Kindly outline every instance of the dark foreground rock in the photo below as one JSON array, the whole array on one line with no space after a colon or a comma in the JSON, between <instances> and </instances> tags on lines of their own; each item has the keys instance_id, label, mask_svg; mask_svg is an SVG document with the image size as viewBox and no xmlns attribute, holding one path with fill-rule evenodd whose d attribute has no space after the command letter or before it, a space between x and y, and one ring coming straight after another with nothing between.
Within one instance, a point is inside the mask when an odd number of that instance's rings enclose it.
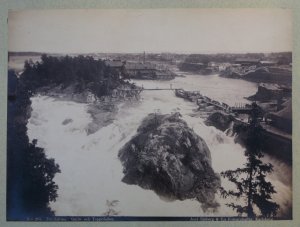
<instances>
[{"instance_id":1,"label":"dark foreground rock","mask_svg":"<svg viewBox=\"0 0 300 227\"><path fill-rule=\"evenodd\" d=\"M236 120L233 115L222 112L215 112L211 114L210 114L207 119L206 118L205 124L209 126L213 126L218 129L224 132L226 132L227 135L231 136L236 135L235 138L235 142L239 143L243 145L244 145L246 139L248 135L248 128L247 124Z\"/></svg>"},{"instance_id":2,"label":"dark foreground rock","mask_svg":"<svg viewBox=\"0 0 300 227\"><path fill-rule=\"evenodd\" d=\"M229 128L231 124L234 120L234 118L232 115L224 113L225 112L214 112L205 120L206 125L211 126L213 126L222 131L224 131Z\"/></svg>"},{"instance_id":3,"label":"dark foreground rock","mask_svg":"<svg viewBox=\"0 0 300 227\"><path fill-rule=\"evenodd\" d=\"M119 156L124 168L124 175L123 182L130 184L135 184L145 189L151 189L161 196L173 200L197 199L201 203L204 210L208 208L216 209L219 205L215 200L215 195L220 185L220 178L213 170L211 166L211 157L210 152L204 140L188 127L186 122L181 119L179 113L168 115L149 114L142 122L137 131L137 135L132 138L119 152Z\"/></svg>"},{"instance_id":4,"label":"dark foreground rock","mask_svg":"<svg viewBox=\"0 0 300 227\"><path fill-rule=\"evenodd\" d=\"M262 124L261 134L264 142L262 146L263 150L263 153L267 153L276 157L290 165L292 164L292 140L287 137L284 137L284 135L289 134L283 131L279 134L277 129L275 132L269 127L273 125ZM249 136L249 125L240 121L236 120L233 116L223 112L215 112L210 115L204 123L209 126L213 126L220 130L224 132L229 136L234 136L234 141L240 144L245 147ZM280 119L280 123L285 127L289 127L289 122L284 120ZM284 109L276 114L278 115L283 114L281 115L286 116L288 111Z\"/></svg>"}]
</instances>

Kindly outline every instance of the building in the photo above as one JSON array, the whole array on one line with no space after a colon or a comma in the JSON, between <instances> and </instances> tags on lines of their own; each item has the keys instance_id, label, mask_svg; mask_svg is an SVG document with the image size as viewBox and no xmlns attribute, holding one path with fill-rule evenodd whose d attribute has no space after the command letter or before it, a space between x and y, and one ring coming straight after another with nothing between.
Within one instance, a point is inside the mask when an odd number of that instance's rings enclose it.
<instances>
[{"instance_id":1,"label":"building","mask_svg":"<svg viewBox=\"0 0 300 227\"><path fill-rule=\"evenodd\" d=\"M219 65L215 62L210 62L206 65L209 67L217 67Z\"/></svg>"},{"instance_id":2,"label":"building","mask_svg":"<svg viewBox=\"0 0 300 227\"><path fill-rule=\"evenodd\" d=\"M283 131L290 133L292 133L292 101L293 100L289 99L284 103L282 104L283 108L280 110L276 112L271 113L267 115L267 119L271 122L270 124L275 127Z\"/></svg>"},{"instance_id":3,"label":"building","mask_svg":"<svg viewBox=\"0 0 300 227\"><path fill-rule=\"evenodd\" d=\"M196 63L190 62L181 62L183 63L179 64L179 69L183 71L198 71L206 68L207 66L204 64L200 62Z\"/></svg>"},{"instance_id":4,"label":"building","mask_svg":"<svg viewBox=\"0 0 300 227\"><path fill-rule=\"evenodd\" d=\"M218 70L220 71L224 71L228 69L231 65L230 63L220 63L218 66Z\"/></svg>"},{"instance_id":5,"label":"building","mask_svg":"<svg viewBox=\"0 0 300 227\"><path fill-rule=\"evenodd\" d=\"M130 78L149 79L153 78L155 74L155 70L156 72L155 66L149 63L139 63L127 62L125 66L126 73L128 74Z\"/></svg>"},{"instance_id":6,"label":"building","mask_svg":"<svg viewBox=\"0 0 300 227\"><path fill-rule=\"evenodd\" d=\"M278 63L278 61L260 61L260 65L263 66L276 66Z\"/></svg>"},{"instance_id":7,"label":"building","mask_svg":"<svg viewBox=\"0 0 300 227\"><path fill-rule=\"evenodd\" d=\"M254 58L237 58L235 61L236 64L240 64L242 66L247 66L256 65L256 66L260 65L260 59Z\"/></svg>"},{"instance_id":8,"label":"building","mask_svg":"<svg viewBox=\"0 0 300 227\"><path fill-rule=\"evenodd\" d=\"M113 69L115 73L116 72L119 76L119 78L124 77L124 73L125 65L126 62L125 61L117 60L105 60L105 65Z\"/></svg>"},{"instance_id":9,"label":"building","mask_svg":"<svg viewBox=\"0 0 300 227\"><path fill-rule=\"evenodd\" d=\"M115 69L120 70L124 67L125 63L125 62L118 60L105 60L105 65Z\"/></svg>"},{"instance_id":10,"label":"building","mask_svg":"<svg viewBox=\"0 0 300 227\"><path fill-rule=\"evenodd\" d=\"M162 68L158 69L157 66L148 62L143 63L141 62L134 62L136 63L131 62L127 62L125 66L126 74L130 77L128 78L139 79L159 80L170 80L175 78L175 74L169 70L168 69L164 69Z\"/></svg>"}]
</instances>

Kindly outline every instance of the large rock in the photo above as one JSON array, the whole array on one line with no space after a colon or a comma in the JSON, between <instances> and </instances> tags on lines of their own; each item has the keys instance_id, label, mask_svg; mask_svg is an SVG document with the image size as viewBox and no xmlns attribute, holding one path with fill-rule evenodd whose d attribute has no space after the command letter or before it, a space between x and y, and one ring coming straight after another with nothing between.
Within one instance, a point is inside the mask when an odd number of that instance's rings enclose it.
<instances>
[{"instance_id":1,"label":"large rock","mask_svg":"<svg viewBox=\"0 0 300 227\"><path fill-rule=\"evenodd\" d=\"M224 131L229 128L231 123L234 121L234 117L232 115L224 113L225 112L213 112L207 119L205 122L207 126L213 126L222 131Z\"/></svg>"},{"instance_id":2,"label":"large rock","mask_svg":"<svg viewBox=\"0 0 300 227\"><path fill-rule=\"evenodd\" d=\"M202 205L203 209L219 207L215 199L215 194L220 185L220 181L219 176L212 170L210 152L204 140L195 133L192 129L188 127L186 122L181 119L179 113L169 115L149 114L142 122L135 135L119 152L119 156L124 168L124 175L123 182L141 186L142 188L154 190L158 195L172 200L176 199L183 200L196 198Z\"/></svg>"},{"instance_id":3,"label":"large rock","mask_svg":"<svg viewBox=\"0 0 300 227\"><path fill-rule=\"evenodd\" d=\"M225 132L227 136L231 136L235 135L235 139L234 137L235 142L244 145L248 135L247 132L248 132L248 128L247 124L236 120L233 115L222 112L214 112L210 115L209 115L205 122L205 124L209 126L213 126L218 129Z\"/></svg>"},{"instance_id":4,"label":"large rock","mask_svg":"<svg viewBox=\"0 0 300 227\"><path fill-rule=\"evenodd\" d=\"M277 84L274 84L260 83L258 87L258 91L253 95L247 98L250 100L261 101L263 102L273 100L281 99L285 97L290 97L291 95L291 89L287 88L288 87L283 87Z\"/></svg>"}]
</instances>

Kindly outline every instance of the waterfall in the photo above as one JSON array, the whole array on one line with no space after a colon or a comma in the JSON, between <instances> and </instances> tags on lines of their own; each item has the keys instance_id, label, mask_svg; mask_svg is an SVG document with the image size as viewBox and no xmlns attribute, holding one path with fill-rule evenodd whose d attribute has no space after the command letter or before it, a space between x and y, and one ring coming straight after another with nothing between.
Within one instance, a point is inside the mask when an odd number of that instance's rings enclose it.
<instances>
[{"instance_id":1,"label":"waterfall","mask_svg":"<svg viewBox=\"0 0 300 227\"><path fill-rule=\"evenodd\" d=\"M227 136L234 137L235 136L234 133L233 129L234 123L234 121L231 121L229 126L228 129L227 128L224 132Z\"/></svg>"},{"instance_id":2,"label":"waterfall","mask_svg":"<svg viewBox=\"0 0 300 227\"><path fill-rule=\"evenodd\" d=\"M143 91L139 102L126 103L119 106L119 111L113 123L106 126L92 134L87 134L85 129L92 120L91 116L87 111L87 104L58 100L44 96L36 96L31 99L33 111L27 125L29 140L38 139L38 145L44 148L48 157L53 158L60 166L62 172L55 176L54 181L59 185L57 201L50 204L56 215L64 215L99 216L108 211L107 201L119 201L114 209L119 212L121 216L237 216L236 212L224 205L233 201L216 196L221 206L215 213L204 213L199 202L193 200L175 201L164 201L151 190L145 190L135 185L128 185L122 182L123 173L121 164L118 158L119 149L134 136L141 121L145 116L158 110L163 114L174 112L180 112L182 117L193 130L204 139L210 150L213 170L218 173L224 171L241 167L245 162L244 149L241 145L234 142L233 121L224 133L213 127L208 127L202 118L190 116L196 108L195 104L176 97L172 91ZM283 182L284 178L278 177L282 168L277 168L271 180L278 192L276 201L283 207L287 204L291 204L291 182ZM179 81L177 87L182 86L188 90L193 90L197 80L211 80L210 77L191 77L175 78ZM228 89L231 93L227 101L224 94L221 98L225 100L212 97L227 103L243 96L247 96L252 90L248 91L249 86L240 86L234 85L238 88L243 87L243 92ZM220 91L226 82L230 87L234 83L250 83L238 80L231 81L216 77L211 83L216 85L216 80L220 80ZM169 82L142 81L145 87L155 87L159 85L166 87ZM234 187L226 179L222 179L222 186L228 189ZM61 123L66 119L74 120L65 126ZM214 89L208 96L219 95ZM286 168L286 175L291 176L291 170ZM275 166L280 165L276 161Z\"/></svg>"}]
</instances>

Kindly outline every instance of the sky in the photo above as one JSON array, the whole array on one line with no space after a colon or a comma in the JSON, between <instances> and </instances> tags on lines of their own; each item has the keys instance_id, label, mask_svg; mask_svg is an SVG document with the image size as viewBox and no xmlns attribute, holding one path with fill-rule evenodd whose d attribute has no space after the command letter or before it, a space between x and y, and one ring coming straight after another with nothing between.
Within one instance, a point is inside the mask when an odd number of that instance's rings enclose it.
<instances>
[{"instance_id":1,"label":"sky","mask_svg":"<svg viewBox=\"0 0 300 227\"><path fill-rule=\"evenodd\" d=\"M9 12L8 25L8 51L29 51L59 53L90 53L94 52L123 53L156 52L195 53L234 53L257 52L273 52L292 51L292 11L281 9L146 9L82 9L78 10L33 10L13 11Z\"/></svg>"}]
</instances>

